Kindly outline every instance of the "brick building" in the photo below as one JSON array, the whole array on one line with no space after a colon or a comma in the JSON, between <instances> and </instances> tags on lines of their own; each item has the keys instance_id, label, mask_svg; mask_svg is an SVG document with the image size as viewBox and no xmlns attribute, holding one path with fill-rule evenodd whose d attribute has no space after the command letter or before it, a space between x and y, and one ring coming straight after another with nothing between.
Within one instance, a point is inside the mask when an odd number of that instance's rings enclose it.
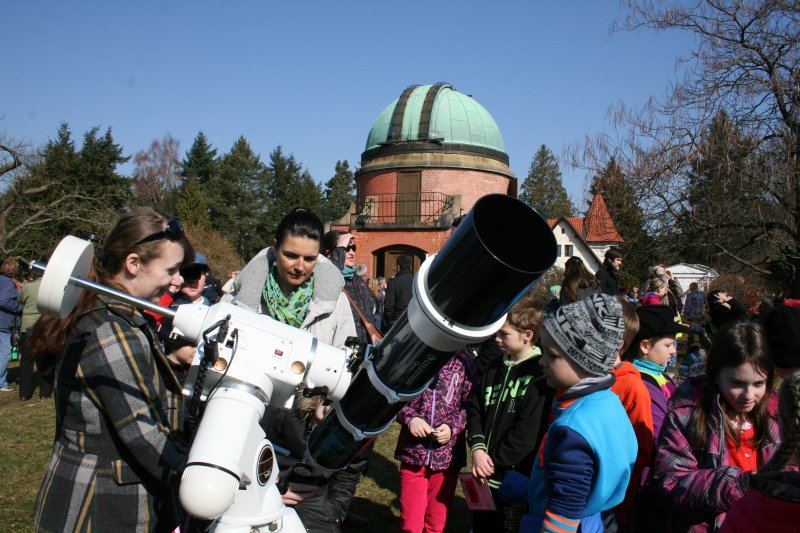
<instances>
[{"instance_id":1,"label":"brick building","mask_svg":"<svg viewBox=\"0 0 800 533\"><path fill-rule=\"evenodd\" d=\"M356 263L364 263L368 268L367 277L394 275L397 255L408 254L414 257L414 271L427 256L440 250L452 231L453 220L469 211L477 199L492 192L517 196L517 179L509 168L502 137L493 117L473 97L458 92L446 83L409 87L378 116L369 133L356 178L356 202L347 215L331 224L332 229L350 230L357 238Z\"/></svg>"}]
</instances>

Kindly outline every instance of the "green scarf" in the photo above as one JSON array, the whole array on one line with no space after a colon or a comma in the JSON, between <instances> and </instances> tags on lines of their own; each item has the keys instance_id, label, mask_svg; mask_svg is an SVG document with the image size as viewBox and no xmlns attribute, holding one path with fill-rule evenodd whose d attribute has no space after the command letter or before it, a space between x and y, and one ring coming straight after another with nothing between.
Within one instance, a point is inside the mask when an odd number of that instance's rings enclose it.
<instances>
[{"instance_id":1,"label":"green scarf","mask_svg":"<svg viewBox=\"0 0 800 533\"><path fill-rule=\"evenodd\" d=\"M273 265L266 280L262 293L262 300L268 314L278 321L297 328L301 327L308 311L312 299L314 286L313 279L313 274L302 284L294 290L288 298L282 292L277 280L277 268Z\"/></svg>"}]
</instances>

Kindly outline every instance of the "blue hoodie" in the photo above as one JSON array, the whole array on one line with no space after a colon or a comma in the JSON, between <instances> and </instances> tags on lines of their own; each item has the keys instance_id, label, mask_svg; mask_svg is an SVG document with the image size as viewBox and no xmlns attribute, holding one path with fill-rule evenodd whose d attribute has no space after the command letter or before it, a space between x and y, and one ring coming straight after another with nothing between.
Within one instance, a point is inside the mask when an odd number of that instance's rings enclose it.
<instances>
[{"instance_id":1,"label":"blue hoodie","mask_svg":"<svg viewBox=\"0 0 800 533\"><path fill-rule=\"evenodd\" d=\"M553 421L541 446L532 471L528 496L530 515L525 518L523 531L576 531L582 520L614 507L623 501L637 453L637 441L630 422L618 397L609 388L591 391L586 395L564 394L553 405Z\"/></svg>"}]
</instances>

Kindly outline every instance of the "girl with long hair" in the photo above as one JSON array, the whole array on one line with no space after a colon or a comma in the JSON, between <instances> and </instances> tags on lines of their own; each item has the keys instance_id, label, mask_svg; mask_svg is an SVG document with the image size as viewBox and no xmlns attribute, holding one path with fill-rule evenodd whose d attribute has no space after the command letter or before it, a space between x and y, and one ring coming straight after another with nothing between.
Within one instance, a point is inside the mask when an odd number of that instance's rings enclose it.
<instances>
[{"instance_id":1,"label":"girl with long hair","mask_svg":"<svg viewBox=\"0 0 800 533\"><path fill-rule=\"evenodd\" d=\"M672 396L669 412L659 438L652 478L654 488L669 508L668 531L715 531L725 519L726 512L735 501L743 496L750 476L764 467L773 456L780 441L775 404L770 402L771 385L774 373L772 356L762 325L753 322L739 321L725 325L717 334L708 359L706 376L685 381Z\"/></svg>"},{"instance_id":2,"label":"girl with long hair","mask_svg":"<svg viewBox=\"0 0 800 533\"><path fill-rule=\"evenodd\" d=\"M599 285L595 275L589 272L581 258L575 256L568 259L565 264L564 278L561 285L560 300L561 305L565 305L587 297L599 291Z\"/></svg>"},{"instance_id":3,"label":"girl with long hair","mask_svg":"<svg viewBox=\"0 0 800 533\"><path fill-rule=\"evenodd\" d=\"M36 501L34 519L36 531L173 531L183 521L176 491L180 475L186 461L187 447L180 433L181 390L151 325L139 309L85 290L66 320L50 318L43 322L35 342L37 349L56 356L56 435L51 459ZM180 283L179 269L184 262L193 260L194 250L185 238L178 219L170 219L150 208L137 208L121 216L108 235L93 264L91 278L136 297L153 301L168 285Z\"/></svg>"}]
</instances>

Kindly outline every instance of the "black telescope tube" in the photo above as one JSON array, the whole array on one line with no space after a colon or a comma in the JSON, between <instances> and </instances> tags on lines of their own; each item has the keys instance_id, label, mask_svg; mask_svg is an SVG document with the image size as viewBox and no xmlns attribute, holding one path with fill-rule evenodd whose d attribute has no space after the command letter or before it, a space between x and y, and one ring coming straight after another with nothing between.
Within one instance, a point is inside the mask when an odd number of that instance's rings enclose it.
<instances>
[{"instance_id":1,"label":"black telescope tube","mask_svg":"<svg viewBox=\"0 0 800 533\"><path fill-rule=\"evenodd\" d=\"M428 276L428 296L441 314L458 324L478 327L493 323L505 314L521 295L546 271L553 265L556 257L556 241L552 230L544 219L529 206L506 195L493 194L482 197L474 206L435 258Z\"/></svg>"},{"instance_id":2,"label":"black telescope tube","mask_svg":"<svg viewBox=\"0 0 800 533\"><path fill-rule=\"evenodd\" d=\"M432 348L420 336L433 336L435 343L454 345L452 328L463 326L486 328L497 322L546 270L552 266L556 258L555 236L547 223L529 206L509 196L489 195L480 199L433 260L427 274L427 295L431 305L446 319L446 324L438 323L423 332L414 331L407 312L424 313L412 304L370 355L370 360L381 383L395 393L413 396L421 392L430 379L440 371L454 352ZM410 400L391 402L374 386L363 367L356 375L338 407L351 426L367 434L380 432ZM310 456L318 465L331 470L345 467L375 436L357 440L335 414L331 413L309 435L308 450Z\"/></svg>"}]
</instances>

